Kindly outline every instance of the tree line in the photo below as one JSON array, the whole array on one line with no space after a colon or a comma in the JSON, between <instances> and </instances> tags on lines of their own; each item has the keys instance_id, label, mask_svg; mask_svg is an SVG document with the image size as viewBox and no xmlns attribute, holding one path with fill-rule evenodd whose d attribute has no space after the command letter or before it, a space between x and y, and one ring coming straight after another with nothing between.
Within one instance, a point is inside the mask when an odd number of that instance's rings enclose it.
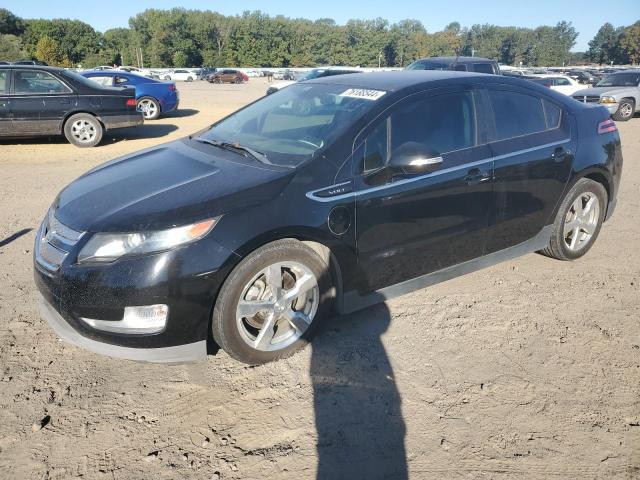
<instances>
[{"instance_id":1,"label":"tree line","mask_svg":"<svg viewBox=\"0 0 640 480\"><path fill-rule=\"evenodd\" d=\"M508 65L541 66L569 64L584 60L602 63L637 63L640 59L640 21L628 27L615 27L606 23L590 43L589 51L582 55L571 52L578 34L570 22L561 21L554 26L541 26L534 28L505 27L487 24L463 28L455 21L439 32L428 32L420 21L410 19L391 24L386 19L352 20L340 26L331 18L311 20L272 16L256 11L234 16L225 16L215 12L175 8L170 10L148 9L129 19L129 28L114 28L101 33L80 20L58 19L21 19L5 9L0 9L0 60L37 59L53 65L90 67L117 64L154 67L231 66L276 67L301 67L323 65L382 66L403 67L419 58L448 55L472 55L491 58Z\"/></svg>"}]
</instances>

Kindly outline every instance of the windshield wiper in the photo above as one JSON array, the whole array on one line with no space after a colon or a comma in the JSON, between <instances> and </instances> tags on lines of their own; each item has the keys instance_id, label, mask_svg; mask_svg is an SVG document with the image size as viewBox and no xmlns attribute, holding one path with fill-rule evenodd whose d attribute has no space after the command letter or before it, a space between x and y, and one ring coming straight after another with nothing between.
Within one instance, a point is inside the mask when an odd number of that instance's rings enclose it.
<instances>
[{"instance_id":1,"label":"windshield wiper","mask_svg":"<svg viewBox=\"0 0 640 480\"><path fill-rule=\"evenodd\" d=\"M200 137L193 139L199 142L211 145L238 153L238 150L242 151L250 155L257 160L263 163L270 165L275 165L270 161L268 160L267 155L263 153L237 143L224 142L206 139Z\"/></svg>"}]
</instances>

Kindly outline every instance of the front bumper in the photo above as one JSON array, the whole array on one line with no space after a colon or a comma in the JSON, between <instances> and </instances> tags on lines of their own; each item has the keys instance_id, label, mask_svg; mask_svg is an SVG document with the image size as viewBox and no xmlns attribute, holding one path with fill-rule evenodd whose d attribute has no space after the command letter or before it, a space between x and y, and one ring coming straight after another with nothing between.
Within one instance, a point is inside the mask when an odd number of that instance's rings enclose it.
<instances>
[{"instance_id":1,"label":"front bumper","mask_svg":"<svg viewBox=\"0 0 640 480\"><path fill-rule=\"evenodd\" d=\"M81 234L77 243L70 247L56 241L56 231L45 229L46 220L37 235L34 251L34 271L35 283L43 298L41 314L62 338L71 343L98 353L136 360L159 362L181 362L199 359L205 356L212 310L219 289L227 275L239 259L237 255L223 247L210 237L182 247L160 253L120 259L108 264L77 264L77 254L90 238L91 234ZM163 330L152 333L109 331L103 328L109 322L121 326L126 307L146 306L162 304L169 308ZM52 247L68 249L58 264L46 262L46 249ZM64 235L70 236L58 222L55 227ZM92 323L85 319L98 320Z\"/></svg>"},{"instance_id":2,"label":"front bumper","mask_svg":"<svg viewBox=\"0 0 640 480\"><path fill-rule=\"evenodd\" d=\"M43 296L39 303L40 314L61 339L68 343L99 354L138 361L158 363L179 363L199 361L204 360L207 355L207 348L205 340L179 346L141 349L118 346L105 343L87 338L72 328L69 324Z\"/></svg>"},{"instance_id":3,"label":"front bumper","mask_svg":"<svg viewBox=\"0 0 640 480\"><path fill-rule=\"evenodd\" d=\"M142 113L137 111L129 114L121 115L112 115L102 116L98 118L104 125L107 130L120 128L124 128L142 125L144 122L144 118Z\"/></svg>"}]
</instances>

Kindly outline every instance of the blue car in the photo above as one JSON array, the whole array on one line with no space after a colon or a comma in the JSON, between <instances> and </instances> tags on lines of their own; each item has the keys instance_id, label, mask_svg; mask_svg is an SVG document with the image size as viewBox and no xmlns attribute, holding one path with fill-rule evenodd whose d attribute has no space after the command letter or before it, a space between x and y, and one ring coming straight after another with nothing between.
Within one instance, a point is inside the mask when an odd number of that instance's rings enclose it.
<instances>
[{"instance_id":1,"label":"blue car","mask_svg":"<svg viewBox=\"0 0 640 480\"><path fill-rule=\"evenodd\" d=\"M145 120L155 120L162 114L169 112L178 108L179 102L179 95L175 83L160 81L139 75L119 70L111 71L86 71L81 73L84 77L89 78L105 86L117 86L135 88L137 105L138 110L142 112Z\"/></svg>"}]
</instances>

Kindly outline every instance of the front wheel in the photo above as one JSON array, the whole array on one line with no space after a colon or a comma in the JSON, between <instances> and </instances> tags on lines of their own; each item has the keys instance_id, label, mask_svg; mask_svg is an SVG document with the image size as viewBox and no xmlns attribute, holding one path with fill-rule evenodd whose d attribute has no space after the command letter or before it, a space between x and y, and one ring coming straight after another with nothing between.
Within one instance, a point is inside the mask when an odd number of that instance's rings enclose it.
<instances>
[{"instance_id":1,"label":"front wheel","mask_svg":"<svg viewBox=\"0 0 640 480\"><path fill-rule=\"evenodd\" d=\"M600 231L606 212L608 197L606 190L602 184L589 179L583 178L574 185L565 197L558 211L554 224L549 246L540 252L545 255L561 260L572 260L583 257L593 245Z\"/></svg>"},{"instance_id":2,"label":"front wheel","mask_svg":"<svg viewBox=\"0 0 640 480\"><path fill-rule=\"evenodd\" d=\"M90 114L83 113L73 115L66 120L64 127L64 134L68 141L74 145L82 148L89 147L93 147L99 144L103 135L103 128L97 118Z\"/></svg>"},{"instance_id":3,"label":"front wheel","mask_svg":"<svg viewBox=\"0 0 640 480\"><path fill-rule=\"evenodd\" d=\"M635 104L632 100L628 99L624 99L620 101L618 109L612 116L614 120L619 121L628 121L634 116L635 112Z\"/></svg>"},{"instance_id":4,"label":"front wheel","mask_svg":"<svg viewBox=\"0 0 640 480\"><path fill-rule=\"evenodd\" d=\"M213 311L212 324L212 335L218 345L234 358L248 364L260 364L287 357L305 346L316 331L321 321L331 313L331 285L329 269L325 262L311 249L297 240L286 239L274 242L258 249L242 260L229 276L221 289Z\"/></svg>"}]
</instances>

